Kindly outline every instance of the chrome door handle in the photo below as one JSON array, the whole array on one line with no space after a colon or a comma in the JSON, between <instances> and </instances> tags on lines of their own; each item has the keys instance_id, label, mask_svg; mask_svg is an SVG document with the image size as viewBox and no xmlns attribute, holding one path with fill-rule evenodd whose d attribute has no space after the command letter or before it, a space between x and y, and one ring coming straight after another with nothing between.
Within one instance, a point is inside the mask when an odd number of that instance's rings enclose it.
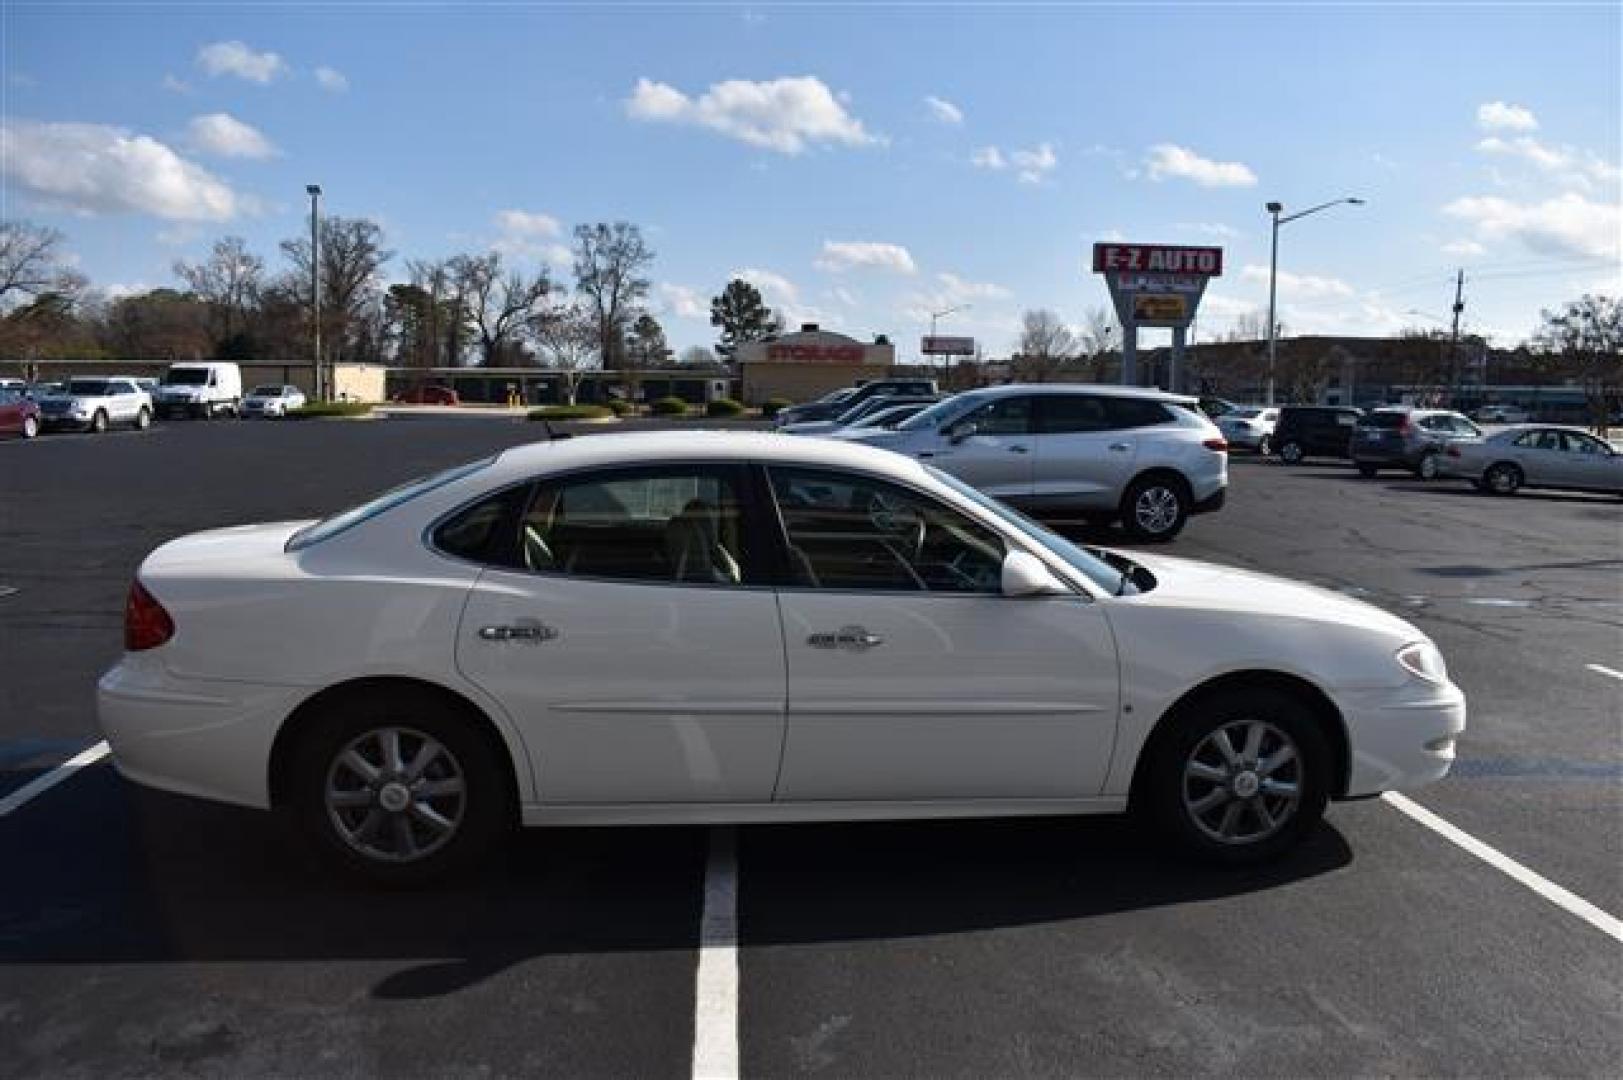
<instances>
[{"instance_id":1,"label":"chrome door handle","mask_svg":"<svg viewBox=\"0 0 1623 1080\"><path fill-rule=\"evenodd\" d=\"M1109 445L1108 448L1111 451L1125 452L1131 450L1131 444L1118 442Z\"/></svg>"},{"instance_id":2,"label":"chrome door handle","mask_svg":"<svg viewBox=\"0 0 1623 1080\"><path fill-rule=\"evenodd\" d=\"M1022 445L1013 445L1008 447L1009 452L1025 454L1029 452L1029 448Z\"/></svg>"},{"instance_id":3,"label":"chrome door handle","mask_svg":"<svg viewBox=\"0 0 1623 1080\"><path fill-rule=\"evenodd\" d=\"M538 622L527 621L516 625L500 626L486 626L479 629L478 635L482 640L494 642L516 642L539 643L556 639L560 635L556 629Z\"/></svg>"},{"instance_id":4,"label":"chrome door handle","mask_svg":"<svg viewBox=\"0 0 1623 1080\"><path fill-rule=\"evenodd\" d=\"M917 458L921 460L933 458L935 456L933 452L927 451L921 451L916 454Z\"/></svg>"},{"instance_id":5,"label":"chrome door handle","mask_svg":"<svg viewBox=\"0 0 1623 1080\"><path fill-rule=\"evenodd\" d=\"M814 633L808 636L807 643L811 647L825 649L840 649L859 652L876 647L885 643L883 637L872 633L860 626L846 626L835 632Z\"/></svg>"}]
</instances>

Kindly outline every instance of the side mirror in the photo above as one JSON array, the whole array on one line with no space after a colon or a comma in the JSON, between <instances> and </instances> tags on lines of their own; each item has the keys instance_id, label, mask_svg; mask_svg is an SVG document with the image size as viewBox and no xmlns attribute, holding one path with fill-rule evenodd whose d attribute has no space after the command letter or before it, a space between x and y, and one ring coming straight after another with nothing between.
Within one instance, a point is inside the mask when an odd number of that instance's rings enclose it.
<instances>
[{"instance_id":1,"label":"side mirror","mask_svg":"<svg viewBox=\"0 0 1623 1080\"><path fill-rule=\"evenodd\" d=\"M1026 552L1014 550L1006 554L1001 570L1001 590L1004 596L1015 598L1049 595L1068 595L1072 591L1056 578L1040 560Z\"/></svg>"},{"instance_id":2,"label":"side mirror","mask_svg":"<svg viewBox=\"0 0 1623 1080\"><path fill-rule=\"evenodd\" d=\"M949 429L948 434L949 441L955 444L960 443L977 433L977 425L972 421L966 420L955 425Z\"/></svg>"}]
</instances>

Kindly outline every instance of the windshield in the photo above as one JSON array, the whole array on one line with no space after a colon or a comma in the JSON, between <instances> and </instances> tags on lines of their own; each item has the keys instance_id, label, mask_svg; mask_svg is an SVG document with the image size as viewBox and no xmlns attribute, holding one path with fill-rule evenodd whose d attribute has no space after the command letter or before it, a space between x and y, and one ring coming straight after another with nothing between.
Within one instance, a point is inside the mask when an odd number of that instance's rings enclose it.
<instances>
[{"instance_id":1,"label":"windshield","mask_svg":"<svg viewBox=\"0 0 1623 1080\"><path fill-rule=\"evenodd\" d=\"M193 386L206 385L209 377L209 369L201 368L171 368L164 377L163 384L174 386Z\"/></svg>"},{"instance_id":2,"label":"windshield","mask_svg":"<svg viewBox=\"0 0 1623 1080\"><path fill-rule=\"evenodd\" d=\"M1039 545L1061 558L1064 562L1108 594L1115 594L1121 588L1123 573L1098 555L1077 545L1028 516L966 484L936 467L926 465L926 470L934 477L993 513Z\"/></svg>"},{"instance_id":3,"label":"windshield","mask_svg":"<svg viewBox=\"0 0 1623 1080\"><path fill-rule=\"evenodd\" d=\"M323 519L296 532L287 542L285 550L289 552L299 551L327 540L359 524L438 488L467 476L489 465L495 460L493 456L410 481L387 491L371 500Z\"/></svg>"},{"instance_id":4,"label":"windshield","mask_svg":"<svg viewBox=\"0 0 1623 1080\"><path fill-rule=\"evenodd\" d=\"M912 431L934 429L946 421L974 407L989 395L983 391L959 394L930 406L897 426L900 431Z\"/></svg>"},{"instance_id":5,"label":"windshield","mask_svg":"<svg viewBox=\"0 0 1623 1080\"><path fill-rule=\"evenodd\" d=\"M106 396L109 392L109 384L108 380L84 379L76 379L70 381L67 388L67 394L74 396Z\"/></svg>"}]
</instances>

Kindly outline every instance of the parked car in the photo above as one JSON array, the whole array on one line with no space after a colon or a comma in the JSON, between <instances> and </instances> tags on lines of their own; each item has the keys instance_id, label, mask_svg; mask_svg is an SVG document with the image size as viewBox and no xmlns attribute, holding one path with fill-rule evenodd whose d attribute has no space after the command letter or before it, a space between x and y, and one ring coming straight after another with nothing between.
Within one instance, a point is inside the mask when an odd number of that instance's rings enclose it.
<instances>
[{"instance_id":1,"label":"parked car","mask_svg":"<svg viewBox=\"0 0 1623 1080\"><path fill-rule=\"evenodd\" d=\"M1473 419L1480 423L1513 424L1525 423L1531 419L1531 415L1527 409L1514 405L1490 405L1479 408L1471 414Z\"/></svg>"},{"instance_id":2,"label":"parked car","mask_svg":"<svg viewBox=\"0 0 1623 1080\"><path fill-rule=\"evenodd\" d=\"M835 432L834 436L902 453L935 465L995 497L1035 511L1077 513L1102 520L1121 520L1130 534L1141 540L1168 540L1177 535L1190 515L1220 509L1227 487L1227 444L1214 424L1198 411L1196 400L1151 389L1079 384L1012 384L958 394L924 410L891 431Z\"/></svg>"},{"instance_id":3,"label":"parked car","mask_svg":"<svg viewBox=\"0 0 1623 1080\"><path fill-rule=\"evenodd\" d=\"M1350 458L1351 441L1356 423L1363 413L1361 409L1339 406L1288 406L1281 407L1271 442L1272 448L1283 463L1291 465L1301 464L1310 457Z\"/></svg>"},{"instance_id":4,"label":"parked car","mask_svg":"<svg viewBox=\"0 0 1623 1080\"><path fill-rule=\"evenodd\" d=\"M1243 407L1229 400L1213 396L1201 396L1198 403L1200 410L1215 421Z\"/></svg>"},{"instance_id":5,"label":"parked car","mask_svg":"<svg viewBox=\"0 0 1623 1080\"><path fill-rule=\"evenodd\" d=\"M939 395L919 395L898 394L872 396L830 419L794 422L778 429L788 434L805 435L823 434L857 425L867 416L889 409L894 405L915 404L922 406L932 404L940 400Z\"/></svg>"},{"instance_id":6,"label":"parked car","mask_svg":"<svg viewBox=\"0 0 1623 1080\"><path fill-rule=\"evenodd\" d=\"M153 413L151 398L128 377L106 377L102 378L75 378L68 381L62 391L38 402L42 427L47 430L61 428L78 428L98 433L105 432L112 424L128 424L141 431L150 425Z\"/></svg>"},{"instance_id":7,"label":"parked car","mask_svg":"<svg viewBox=\"0 0 1623 1080\"><path fill-rule=\"evenodd\" d=\"M396 883L421 880L465 864L513 825L757 822L1095 813L1140 808L1196 855L1233 864L1276 858L1314 828L1328 801L1427 783L1447 774L1467 711L1435 645L1405 620L1346 596L1251 572L1186 560L1081 549L934 467L850 443L732 431L620 434L521 447L417 481L322 521L238 526L171 540L143 560L127 597L124 657L99 680L98 715L119 771L135 782L251 808L286 808L313 847L349 869Z\"/></svg>"},{"instance_id":8,"label":"parked car","mask_svg":"<svg viewBox=\"0 0 1623 1080\"><path fill-rule=\"evenodd\" d=\"M0 391L14 391L20 394L24 393L28 389L28 384L25 380L7 377L5 378L0 378Z\"/></svg>"},{"instance_id":9,"label":"parked car","mask_svg":"<svg viewBox=\"0 0 1623 1080\"><path fill-rule=\"evenodd\" d=\"M393 400L397 403L410 404L446 405L453 406L460 405L460 398L454 389L441 385L419 384L407 388L396 395Z\"/></svg>"},{"instance_id":10,"label":"parked car","mask_svg":"<svg viewBox=\"0 0 1623 1080\"><path fill-rule=\"evenodd\" d=\"M911 397L938 396L935 380L910 378L872 380L855 387L834 392L815 402L793 406L778 413L774 420L775 426L781 429L795 423L832 419L854 407L874 397L904 396Z\"/></svg>"},{"instance_id":11,"label":"parked car","mask_svg":"<svg viewBox=\"0 0 1623 1080\"><path fill-rule=\"evenodd\" d=\"M38 401L50 396L61 393L65 387L65 382L40 382L27 384L23 394L33 400Z\"/></svg>"},{"instance_id":12,"label":"parked car","mask_svg":"<svg viewBox=\"0 0 1623 1080\"><path fill-rule=\"evenodd\" d=\"M1450 444L1462 439L1480 438L1483 431L1463 415L1452 411L1406 407L1385 407L1371 410L1358 420L1352 447L1352 456L1359 473L1366 478L1375 476L1381 468L1404 468L1424 480L1436 477L1441 455Z\"/></svg>"},{"instance_id":13,"label":"parked car","mask_svg":"<svg viewBox=\"0 0 1623 1080\"><path fill-rule=\"evenodd\" d=\"M268 384L253 388L242 401L241 414L243 418L265 418L286 416L288 410L302 407L306 402L306 395L296 386Z\"/></svg>"},{"instance_id":14,"label":"parked car","mask_svg":"<svg viewBox=\"0 0 1623 1080\"><path fill-rule=\"evenodd\" d=\"M209 419L219 415L239 415L243 387L239 365L231 362L196 361L172 364L165 374L153 404L159 416L179 416Z\"/></svg>"},{"instance_id":15,"label":"parked car","mask_svg":"<svg viewBox=\"0 0 1623 1080\"><path fill-rule=\"evenodd\" d=\"M1272 439L1279 415L1279 409L1261 406L1239 406L1222 414L1215 422L1232 449L1248 449L1267 456L1272 448Z\"/></svg>"},{"instance_id":16,"label":"parked car","mask_svg":"<svg viewBox=\"0 0 1623 1080\"><path fill-rule=\"evenodd\" d=\"M37 403L24 395L20 388L0 386L0 434L15 434L27 439L35 438L41 430L40 410Z\"/></svg>"},{"instance_id":17,"label":"parked car","mask_svg":"<svg viewBox=\"0 0 1623 1080\"><path fill-rule=\"evenodd\" d=\"M1439 461L1438 475L1469 479L1477 489L1508 496L1523 487L1563 489L1623 494L1623 454L1606 442L1578 428L1543 425L1525 425L1506 429L1480 439L1460 439L1446 447Z\"/></svg>"}]
</instances>

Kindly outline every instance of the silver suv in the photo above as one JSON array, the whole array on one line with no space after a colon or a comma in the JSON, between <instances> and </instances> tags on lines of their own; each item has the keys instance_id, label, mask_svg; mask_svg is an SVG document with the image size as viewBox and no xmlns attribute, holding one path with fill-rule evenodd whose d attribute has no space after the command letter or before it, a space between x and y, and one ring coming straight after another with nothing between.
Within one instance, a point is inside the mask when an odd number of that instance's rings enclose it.
<instances>
[{"instance_id":1,"label":"silver suv","mask_svg":"<svg viewBox=\"0 0 1623 1080\"><path fill-rule=\"evenodd\" d=\"M39 401L42 426L47 429L68 427L102 433L115 423L127 423L141 431L150 425L152 414L152 398L129 377L71 378L62 390Z\"/></svg>"},{"instance_id":2,"label":"silver suv","mask_svg":"<svg viewBox=\"0 0 1623 1080\"><path fill-rule=\"evenodd\" d=\"M829 436L901 452L927 462L1004 501L1038 512L1074 512L1092 520L1121 520L1130 534L1142 540L1169 540L1180 531L1189 515L1220 509L1227 487L1227 444L1217 427L1198 410L1197 400L1150 389L1097 385L1013 385L960 393L921 412L891 431L852 430Z\"/></svg>"}]
</instances>

